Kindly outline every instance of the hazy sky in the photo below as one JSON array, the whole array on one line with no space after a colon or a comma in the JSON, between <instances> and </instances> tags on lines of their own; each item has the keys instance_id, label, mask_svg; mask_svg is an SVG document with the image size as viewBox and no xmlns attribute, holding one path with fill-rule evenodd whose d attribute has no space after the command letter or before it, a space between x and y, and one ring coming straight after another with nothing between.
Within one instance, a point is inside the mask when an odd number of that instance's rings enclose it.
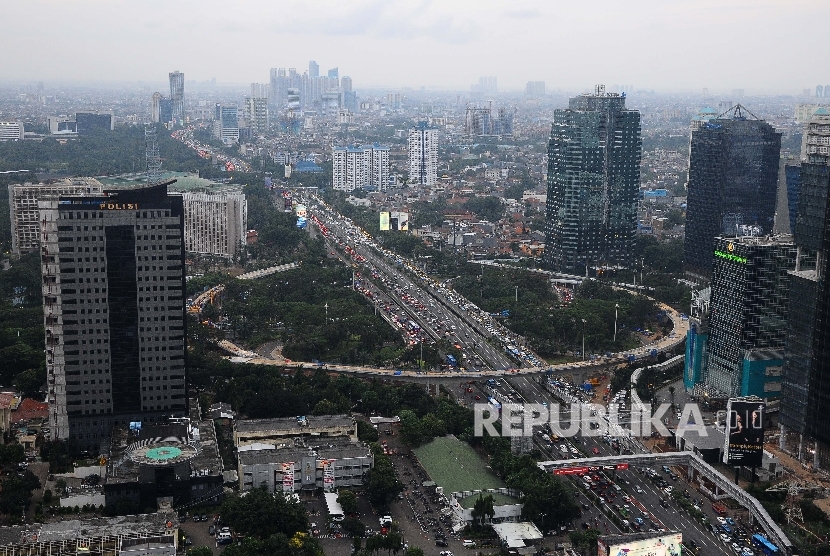
<instances>
[{"instance_id":1,"label":"hazy sky","mask_svg":"<svg viewBox=\"0 0 830 556\"><path fill-rule=\"evenodd\" d=\"M270 67L293 67L305 72L310 58L319 62L321 73L334 66L353 78L355 86L417 87L424 86L466 90L483 75L497 75L500 90L522 89L528 80L544 80L549 89L587 90L596 83L621 84L666 91L709 88L712 92L742 88L748 93L800 93L802 89L830 83L830 48L827 43L830 0L807 0L346 0L2 0L4 31L0 35L0 80L146 81L163 84L169 71L179 69L189 81L216 78L219 83L267 82Z\"/></svg>"}]
</instances>

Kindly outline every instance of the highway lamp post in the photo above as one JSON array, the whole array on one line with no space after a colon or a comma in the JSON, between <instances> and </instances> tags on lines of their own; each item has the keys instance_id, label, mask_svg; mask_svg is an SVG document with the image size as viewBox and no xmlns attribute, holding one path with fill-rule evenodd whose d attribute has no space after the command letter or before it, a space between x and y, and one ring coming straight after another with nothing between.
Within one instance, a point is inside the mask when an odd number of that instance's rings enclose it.
<instances>
[{"instance_id":1,"label":"highway lamp post","mask_svg":"<svg viewBox=\"0 0 830 556\"><path fill-rule=\"evenodd\" d=\"M325 306L324 304L325 311L326 323L328 323L328 303L326 302Z\"/></svg>"},{"instance_id":2,"label":"highway lamp post","mask_svg":"<svg viewBox=\"0 0 830 556\"><path fill-rule=\"evenodd\" d=\"M582 343L582 360L585 361L585 329L586 319L581 319L582 321L583 326Z\"/></svg>"},{"instance_id":3,"label":"highway lamp post","mask_svg":"<svg viewBox=\"0 0 830 556\"><path fill-rule=\"evenodd\" d=\"M615 344L616 340L617 331L618 313L619 305L615 303L615 313L614 332L614 336L613 341Z\"/></svg>"}]
</instances>

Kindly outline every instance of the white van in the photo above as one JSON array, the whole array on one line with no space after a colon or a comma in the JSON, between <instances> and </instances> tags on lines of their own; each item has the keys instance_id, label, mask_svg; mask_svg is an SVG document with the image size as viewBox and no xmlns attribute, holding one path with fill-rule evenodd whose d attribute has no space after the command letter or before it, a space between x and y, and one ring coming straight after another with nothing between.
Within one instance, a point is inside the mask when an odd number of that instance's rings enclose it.
<instances>
[{"instance_id":1,"label":"white van","mask_svg":"<svg viewBox=\"0 0 830 556\"><path fill-rule=\"evenodd\" d=\"M468 540L466 539L462 541L462 546L465 548L476 548L476 543L472 540Z\"/></svg>"}]
</instances>

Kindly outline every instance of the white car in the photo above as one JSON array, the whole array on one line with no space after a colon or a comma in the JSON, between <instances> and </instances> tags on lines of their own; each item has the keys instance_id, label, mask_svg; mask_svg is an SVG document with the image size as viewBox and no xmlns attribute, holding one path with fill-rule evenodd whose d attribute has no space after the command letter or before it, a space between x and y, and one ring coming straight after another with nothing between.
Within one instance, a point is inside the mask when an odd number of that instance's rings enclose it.
<instances>
[{"instance_id":1,"label":"white car","mask_svg":"<svg viewBox=\"0 0 830 556\"><path fill-rule=\"evenodd\" d=\"M726 524L726 520L724 517L718 516L716 518L719 524Z\"/></svg>"},{"instance_id":2,"label":"white car","mask_svg":"<svg viewBox=\"0 0 830 556\"><path fill-rule=\"evenodd\" d=\"M730 537L724 533L721 533L719 536L720 539L723 543L728 545L731 541Z\"/></svg>"},{"instance_id":3,"label":"white car","mask_svg":"<svg viewBox=\"0 0 830 556\"><path fill-rule=\"evenodd\" d=\"M635 492L639 494L640 494L644 493L644 491L641 487L637 486L635 488Z\"/></svg>"}]
</instances>

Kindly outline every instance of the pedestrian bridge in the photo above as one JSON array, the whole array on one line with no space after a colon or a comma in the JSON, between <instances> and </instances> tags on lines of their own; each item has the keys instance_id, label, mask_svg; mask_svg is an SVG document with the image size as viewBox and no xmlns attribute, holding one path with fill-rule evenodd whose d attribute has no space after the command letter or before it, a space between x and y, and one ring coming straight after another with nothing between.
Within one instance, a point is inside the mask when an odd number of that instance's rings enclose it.
<instances>
[{"instance_id":1,"label":"pedestrian bridge","mask_svg":"<svg viewBox=\"0 0 830 556\"><path fill-rule=\"evenodd\" d=\"M664 465L668 466L677 465L683 465L693 469L702 474L710 480L720 489L733 498L750 512L750 520L758 520L771 542L782 548L785 554L792 554L793 545L783 531L773 520L757 499L753 497L706 462L698 455L692 452L677 452L656 453L610 456L537 462L538 467L547 472L553 472L557 470L575 467L590 467L613 466L624 464L645 466Z\"/></svg>"}]
</instances>

